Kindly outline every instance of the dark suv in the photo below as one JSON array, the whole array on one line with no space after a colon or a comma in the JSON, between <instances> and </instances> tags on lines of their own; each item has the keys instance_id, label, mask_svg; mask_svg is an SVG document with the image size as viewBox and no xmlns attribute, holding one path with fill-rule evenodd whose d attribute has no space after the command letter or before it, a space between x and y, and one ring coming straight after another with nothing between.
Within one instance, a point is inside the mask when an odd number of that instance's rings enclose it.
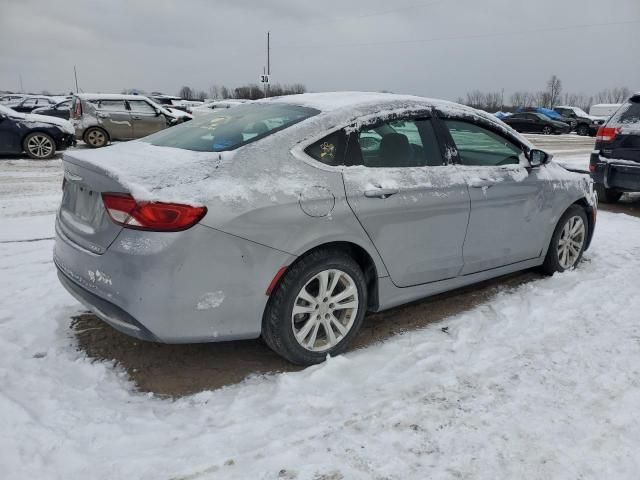
<instances>
[{"instance_id":1,"label":"dark suv","mask_svg":"<svg viewBox=\"0 0 640 480\"><path fill-rule=\"evenodd\" d=\"M583 136L595 136L600 126L605 123L605 119L592 116L588 114L578 107L566 106L558 106L553 109L563 117L571 119L574 123L572 125L577 134Z\"/></svg>"},{"instance_id":2,"label":"dark suv","mask_svg":"<svg viewBox=\"0 0 640 480\"><path fill-rule=\"evenodd\" d=\"M610 203L618 201L623 192L640 192L640 92L633 96L598 130L595 148L590 159L590 171L598 193L598 197L601 202Z\"/></svg>"}]
</instances>

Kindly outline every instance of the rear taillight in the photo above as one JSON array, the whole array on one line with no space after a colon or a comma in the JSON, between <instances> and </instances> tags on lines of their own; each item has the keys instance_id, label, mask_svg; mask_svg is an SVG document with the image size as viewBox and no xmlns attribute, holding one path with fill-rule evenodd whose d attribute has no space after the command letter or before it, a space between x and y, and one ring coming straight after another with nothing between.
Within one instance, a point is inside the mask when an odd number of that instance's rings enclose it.
<instances>
[{"instance_id":1,"label":"rear taillight","mask_svg":"<svg viewBox=\"0 0 640 480\"><path fill-rule=\"evenodd\" d=\"M74 113L74 117L76 118L80 118L82 114L82 110L81 101L79 100L77 100L75 106Z\"/></svg>"},{"instance_id":2,"label":"rear taillight","mask_svg":"<svg viewBox=\"0 0 640 480\"><path fill-rule=\"evenodd\" d=\"M159 231L181 231L190 228L203 218L207 211L206 207L198 207L180 204L157 202L138 202L130 194L112 193L103 193L102 197L104 205L110 217L114 222L127 228L142 230Z\"/></svg>"},{"instance_id":3,"label":"rear taillight","mask_svg":"<svg viewBox=\"0 0 640 480\"><path fill-rule=\"evenodd\" d=\"M601 126L598 130L596 137L596 141L609 142L613 141L616 137L620 130L620 127L609 127Z\"/></svg>"}]
</instances>

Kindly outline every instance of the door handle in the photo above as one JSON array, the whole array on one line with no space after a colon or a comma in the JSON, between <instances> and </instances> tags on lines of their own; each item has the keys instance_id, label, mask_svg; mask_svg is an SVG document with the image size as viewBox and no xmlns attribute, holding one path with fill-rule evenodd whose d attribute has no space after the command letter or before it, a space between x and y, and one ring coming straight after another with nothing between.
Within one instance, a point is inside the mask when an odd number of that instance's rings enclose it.
<instances>
[{"instance_id":1,"label":"door handle","mask_svg":"<svg viewBox=\"0 0 640 480\"><path fill-rule=\"evenodd\" d=\"M139 120L142 118L138 116L133 116L131 117L135 120Z\"/></svg>"},{"instance_id":2,"label":"door handle","mask_svg":"<svg viewBox=\"0 0 640 480\"><path fill-rule=\"evenodd\" d=\"M469 186L473 188L489 188L493 186L495 182L484 180L476 179L469 181Z\"/></svg>"},{"instance_id":3,"label":"door handle","mask_svg":"<svg viewBox=\"0 0 640 480\"><path fill-rule=\"evenodd\" d=\"M378 188L371 190L366 190L364 193L365 197L370 198L378 198L385 199L393 195L398 193L399 189L389 188Z\"/></svg>"}]
</instances>

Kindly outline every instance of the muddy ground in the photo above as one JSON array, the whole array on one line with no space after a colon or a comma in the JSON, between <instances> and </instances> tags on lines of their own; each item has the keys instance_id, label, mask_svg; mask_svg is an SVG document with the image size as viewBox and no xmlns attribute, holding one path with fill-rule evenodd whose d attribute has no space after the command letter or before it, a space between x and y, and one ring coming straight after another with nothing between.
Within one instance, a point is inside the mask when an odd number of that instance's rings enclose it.
<instances>
[{"instance_id":1,"label":"muddy ground","mask_svg":"<svg viewBox=\"0 0 640 480\"><path fill-rule=\"evenodd\" d=\"M84 314L73 320L71 328L76 338L78 347L90 357L100 361L114 361L125 370L140 391L175 397L234 384L250 376L295 370L299 369L280 358L259 340L187 345L167 345L140 341L119 333L90 314ZM368 315L358 336L352 345L352 349L364 348L403 332L422 328L464 311L487 300L501 290L511 288L541 277L534 271L526 271L493 280L380 313ZM601 205L599 209L630 214L640 217L640 195L630 198L625 196L618 205Z\"/></svg>"}]
</instances>

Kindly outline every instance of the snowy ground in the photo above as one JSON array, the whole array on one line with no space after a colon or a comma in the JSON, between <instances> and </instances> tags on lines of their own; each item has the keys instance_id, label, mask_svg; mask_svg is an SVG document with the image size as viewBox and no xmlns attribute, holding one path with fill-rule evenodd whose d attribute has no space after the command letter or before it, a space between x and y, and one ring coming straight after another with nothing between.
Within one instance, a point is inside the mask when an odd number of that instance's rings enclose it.
<instances>
[{"instance_id":1,"label":"snowy ground","mask_svg":"<svg viewBox=\"0 0 640 480\"><path fill-rule=\"evenodd\" d=\"M69 319L82 308L59 286L51 259L52 220L60 189L59 161L0 160L0 218L4 226L0 235L0 463L2 479L105 479L122 478L145 479L424 479L636 479L640 466L640 326L637 315L640 310L640 219L601 211L595 240L580 269L504 290L479 306L425 329L414 331L299 372L255 377L236 385L171 401L136 392L123 370L106 362L93 362L77 349L68 328Z\"/></svg>"}]
</instances>

